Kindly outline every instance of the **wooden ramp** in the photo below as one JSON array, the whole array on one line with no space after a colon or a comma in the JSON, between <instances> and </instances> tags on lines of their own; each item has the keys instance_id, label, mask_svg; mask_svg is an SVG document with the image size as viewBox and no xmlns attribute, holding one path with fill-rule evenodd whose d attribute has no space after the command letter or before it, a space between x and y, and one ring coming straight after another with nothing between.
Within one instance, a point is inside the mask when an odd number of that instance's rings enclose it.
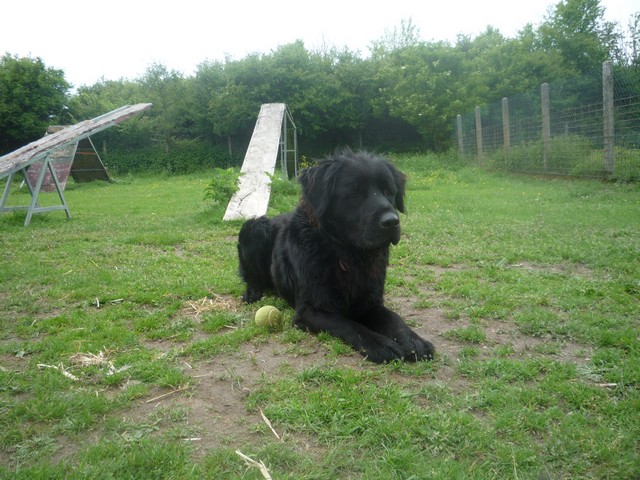
<instances>
[{"instance_id":1,"label":"wooden ramp","mask_svg":"<svg viewBox=\"0 0 640 480\"><path fill-rule=\"evenodd\" d=\"M0 158L0 179L7 177L4 193L0 202L0 212L5 212L17 210L27 210L25 226L29 224L33 214L57 210L64 210L68 218L72 218L63 194L63 187L60 183L54 165L54 160L58 157L73 159L78 143L96 133L121 122L151 107L151 103L142 103L135 105L122 107L95 118L83 121L50 134ZM21 173L24 177L32 199L30 205L22 206L6 206L10 191L13 178L16 173ZM53 182L54 188L62 204L44 207L39 204L38 197L47 174ZM40 161L43 162L33 184L28 175L29 167ZM71 165L71 160L65 162Z\"/></svg>"},{"instance_id":2,"label":"wooden ramp","mask_svg":"<svg viewBox=\"0 0 640 480\"><path fill-rule=\"evenodd\" d=\"M70 174L76 183L90 182L94 180L112 181L90 137L87 137L65 147L56 149L50 153L51 162L60 186L64 190ZM27 174L32 185L36 184L42 169L45 167L44 162L36 161L29 166ZM52 192L57 189L52 174L46 170L40 192ZM49 135L69 127L68 125L50 125L45 135Z\"/></svg>"},{"instance_id":3,"label":"wooden ramp","mask_svg":"<svg viewBox=\"0 0 640 480\"><path fill-rule=\"evenodd\" d=\"M242 166L238 190L232 197L228 205L223 220L233 220L255 218L266 214L271 189L270 184L270 176L274 173L280 142L286 106L284 103L262 104L256 123Z\"/></svg>"}]
</instances>

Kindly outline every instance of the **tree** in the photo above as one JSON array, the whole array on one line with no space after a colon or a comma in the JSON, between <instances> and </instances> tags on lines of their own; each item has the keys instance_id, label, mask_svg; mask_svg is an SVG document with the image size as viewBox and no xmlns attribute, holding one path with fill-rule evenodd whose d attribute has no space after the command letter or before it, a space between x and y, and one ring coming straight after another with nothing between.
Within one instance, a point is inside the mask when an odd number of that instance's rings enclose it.
<instances>
[{"instance_id":1,"label":"tree","mask_svg":"<svg viewBox=\"0 0 640 480\"><path fill-rule=\"evenodd\" d=\"M634 67L640 67L640 11L631 15L628 24L628 45L624 45L629 50L626 54L626 63Z\"/></svg>"},{"instance_id":2,"label":"tree","mask_svg":"<svg viewBox=\"0 0 640 480\"><path fill-rule=\"evenodd\" d=\"M63 71L47 67L40 58L18 57L6 53L0 60L0 152L5 152L13 150L43 136L48 126L53 123L63 123L67 121L66 114L67 93L71 85L65 80Z\"/></svg>"},{"instance_id":3,"label":"tree","mask_svg":"<svg viewBox=\"0 0 640 480\"><path fill-rule=\"evenodd\" d=\"M342 100L339 111L334 113L340 118L339 124L347 133L351 131L356 133L356 143L358 148L364 148L364 133L374 117L372 100L377 92L377 86L374 76L374 65L372 61L359 58L355 53L344 51L337 54L335 58L334 74L339 84Z\"/></svg>"},{"instance_id":4,"label":"tree","mask_svg":"<svg viewBox=\"0 0 640 480\"><path fill-rule=\"evenodd\" d=\"M390 30L385 30L384 34L380 39L373 41L370 48L373 58L383 58L393 52L399 52L408 47L412 47L422 43L419 27L413 24L412 19L402 19L400 25Z\"/></svg>"},{"instance_id":5,"label":"tree","mask_svg":"<svg viewBox=\"0 0 640 480\"><path fill-rule=\"evenodd\" d=\"M233 61L229 60L224 64L218 62L201 64L198 69L195 82L196 106L201 111L199 123L200 127L203 131L210 129L213 134L226 141L229 156L233 157L233 138L249 131L259 110L260 101L256 97L261 74L260 57L255 54L247 57L241 61Z\"/></svg>"},{"instance_id":6,"label":"tree","mask_svg":"<svg viewBox=\"0 0 640 480\"><path fill-rule=\"evenodd\" d=\"M224 63L217 61L206 61L199 64L192 82L192 86L194 103L192 113L194 124L193 133L197 138L201 138L209 143L215 143L218 138L218 134L214 130L214 124L210 114L210 102L226 82L225 80Z\"/></svg>"},{"instance_id":7,"label":"tree","mask_svg":"<svg viewBox=\"0 0 640 480\"><path fill-rule=\"evenodd\" d=\"M81 86L69 101L69 109L72 123L96 117L126 105L140 103L145 101L141 89L140 83L124 79L116 80L107 80L103 79L90 86ZM99 144L103 153L109 152L107 146L116 147L125 145L129 148L147 146L151 135L149 122L147 116L138 116L96 134L93 138L94 143Z\"/></svg>"},{"instance_id":8,"label":"tree","mask_svg":"<svg viewBox=\"0 0 640 480\"><path fill-rule=\"evenodd\" d=\"M540 45L546 51L558 50L567 64L574 66L580 74L591 73L595 68L599 68L602 62L608 59L619 57L620 34L616 32L616 23L603 21L604 9L600 4L600 0L563 0L553 7L539 28Z\"/></svg>"},{"instance_id":9,"label":"tree","mask_svg":"<svg viewBox=\"0 0 640 480\"><path fill-rule=\"evenodd\" d=\"M124 80L107 80L103 79L90 86L83 86L79 87L74 95L69 99L69 110L75 121L78 121L93 118L125 105L141 102L141 88L139 82Z\"/></svg>"},{"instance_id":10,"label":"tree","mask_svg":"<svg viewBox=\"0 0 640 480\"><path fill-rule=\"evenodd\" d=\"M426 148L439 150L448 147L452 121L458 111L463 111L479 97L478 93L465 88L464 82L468 80L473 72L465 72L471 63L466 57L463 47L453 47L445 42L420 42L414 45L406 45L397 50L384 49L377 52L386 52L376 60L376 67L379 92L372 100L376 116L383 118L386 112L391 117L407 123L413 127L423 139L422 148ZM481 81L474 84L480 85Z\"/></svg>"},{"instance_id":11,"label":"tree","mask_svg":"<svg viewBox=\"0 0 640 480\"><path fill-rule=\"evenodd\" d=\"M141 90L141 97L154 105L148 116L152 121L155 139L163 144L164 148L167 153L171 151L175 140L185 134L192 122L189 112L190 100L188 96L187 84L180 72L173 70L168 70L166 66L157 63L152 65L147 69L140 82Z\"/></svg>"}]
</instances>

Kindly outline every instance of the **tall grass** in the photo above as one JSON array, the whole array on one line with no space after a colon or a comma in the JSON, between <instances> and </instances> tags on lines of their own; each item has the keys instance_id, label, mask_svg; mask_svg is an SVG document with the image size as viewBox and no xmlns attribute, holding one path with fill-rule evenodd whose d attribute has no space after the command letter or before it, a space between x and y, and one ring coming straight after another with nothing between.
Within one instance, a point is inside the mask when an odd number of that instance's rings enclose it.
<instances>
[{"instance_id":1,"label":"tall grass","mask_svg":"<svg viewBox=\"0 0 640 480\"><path fill-rule=\"evenodd\" d=\"M603 146L596 146L589 138L578 135L565 134L552 137L549 148L549 157L545 165L543 157L543 140L534 140L513 145L506 157L503 149L498 149L485 153L484 166L492 169L516 172L539 174L563 175L586 178L593 178L620 181L638 181L640 177L640 154L637 149L620 147L614 148L614 172L607 172L605 167Z\"/></svg>"}]
</instances>

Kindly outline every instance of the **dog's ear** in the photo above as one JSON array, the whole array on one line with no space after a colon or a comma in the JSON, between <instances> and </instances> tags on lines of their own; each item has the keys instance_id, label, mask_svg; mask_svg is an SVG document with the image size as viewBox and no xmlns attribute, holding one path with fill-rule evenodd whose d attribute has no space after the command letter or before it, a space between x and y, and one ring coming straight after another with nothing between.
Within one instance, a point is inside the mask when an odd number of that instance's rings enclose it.
<instances>
[{"instance_id":1,"label":"dog's ear","mask_svg":"<svg viewBox=\"0 0 640 480\"><path fill-rule=\"evenodd\" d=\"M395 206L397 210L403 213L406 213L406 207L405 209L404 199L406 187L406 175L389 163L389 167L392 173L397 191L396 190L395 202Z\"/></svg>"},{"instance_id":2,"label":"dog's ear","mask_svg":"<svg viewBox=\"0 0 640 480\"><path fill-rule=\"evenodd\" d=\"M328 159L322 161L315 166L307 168L300 173L299 177L299 181L302 187L302 196L305 203L312 208L316 219L320 220L328 207L333 193L339 165L335 160Z\"/></svg>"}]
</instances>

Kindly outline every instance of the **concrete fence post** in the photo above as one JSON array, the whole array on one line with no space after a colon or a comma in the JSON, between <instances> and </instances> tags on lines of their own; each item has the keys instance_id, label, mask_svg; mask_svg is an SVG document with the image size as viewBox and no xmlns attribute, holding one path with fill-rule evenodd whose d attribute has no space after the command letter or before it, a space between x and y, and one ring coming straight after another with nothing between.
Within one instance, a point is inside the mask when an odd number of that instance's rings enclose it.
<instances>
[{"instance_id":1,"label":"concrete fence post","mask_svg":"<svg viewBox=\"0 0 640 480\"><path fill-rule=\"evenodd\" d=\"M504 158L505 166L508 165L508 161L510 153L510 130L509 109L509 105L508 98L504 97L502 100L502 112L503 134L503 140Z\"/></svg>"},{"instance_id":2,"label":"concrete fence post","mask_svg":"<svg viewBox=\"0 0 640 480\"><path fill-rule=\"evenodd\" d=\"M462 117L459 113L456 118L457 134L458 144L459 154L461 157L464 156L464 143L463 138L462 121Z\"/></svg>"},{"instance_id":3,"label":"concrete fence post","mask_svg":"<svg viewBox=\"0 0 640 480\"><path fill-rule=\"evenodd\" d=\"M542 121L542 130L543 152L543 165L544 171L547 171L549 162L551 155L551 141L550 118L550 110L549 87L549 83L543 83L541 87L541 99Z\"/></svg>"},{"instance_id":4,"label":"concrete fence post","mask_svg":"<svg viewBox=\"0 0 640 480\"><path fill-rule=\"evenodd\" d=\"M613 66L611 61L605 61L603 64L603 110L604 132L604 169L609 174L613 174L615 165L614 162L614 145L615 141L614 122L614 106L613 83Z\"/></svg>"},{"instance_id":5,"label":"concrete fence post","mask_svg":"<svg viewBox=\"0 0 640 480\"><path fill-rule=\"evenodd\" d=\"M475 109L476 136L477 156L478 161L479 165L483 166L483 148L482 133L481 114L481 110L478 105Z\"/></svg>"}]
</instances>

